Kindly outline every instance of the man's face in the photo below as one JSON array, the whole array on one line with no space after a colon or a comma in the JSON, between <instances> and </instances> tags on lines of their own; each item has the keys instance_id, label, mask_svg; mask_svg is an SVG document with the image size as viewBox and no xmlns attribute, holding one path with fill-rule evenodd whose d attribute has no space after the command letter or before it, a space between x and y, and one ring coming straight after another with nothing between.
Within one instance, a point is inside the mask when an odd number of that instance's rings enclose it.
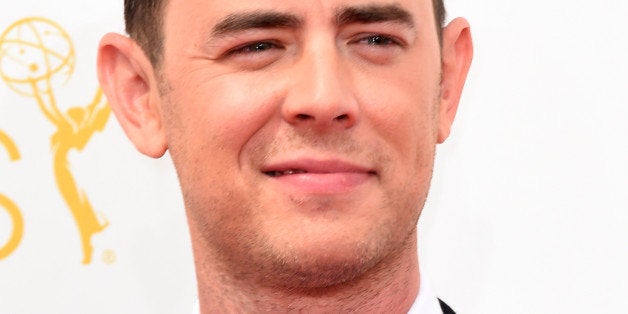
<instances>
[{"instance_id":1,"label":"man's face","mask_svg":"<svg viewBox=\"0 0 628 314\"><path fill-rule=\"evenodd\" d=\"M165 49L160 75L162 116L168 138L168 146L179 175L190 222L196 255L211 254L239 278L277 276L288 286L325 286L353 279L380 262L414 245L414 230L429 187L437 134L440 73L440 51L430 0L336 0L314 1L258 0L212 1L207 0L169 0L164 19Z\"/></svg>"}]
</instances>

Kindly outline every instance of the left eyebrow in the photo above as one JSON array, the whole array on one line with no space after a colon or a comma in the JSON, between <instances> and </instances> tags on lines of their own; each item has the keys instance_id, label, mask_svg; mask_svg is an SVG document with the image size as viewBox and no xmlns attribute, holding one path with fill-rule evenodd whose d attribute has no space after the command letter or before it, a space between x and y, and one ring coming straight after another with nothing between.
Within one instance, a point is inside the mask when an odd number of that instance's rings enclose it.
<instances>
[{"instance_id":1,"label":"left eyebrow","mask_svg":"<svg viewBox=\"0 0 628 314\"><path fill-rule=\"evenodd\" d=\"M409 11L396 4L382 5L373 4L373 5L343 7L337 10L335 21L338 26L341 26L354 23L364 24L382 22L392 22L406 25L413 30L415 27L414 21Z\"/></svg>"}]
</instances>

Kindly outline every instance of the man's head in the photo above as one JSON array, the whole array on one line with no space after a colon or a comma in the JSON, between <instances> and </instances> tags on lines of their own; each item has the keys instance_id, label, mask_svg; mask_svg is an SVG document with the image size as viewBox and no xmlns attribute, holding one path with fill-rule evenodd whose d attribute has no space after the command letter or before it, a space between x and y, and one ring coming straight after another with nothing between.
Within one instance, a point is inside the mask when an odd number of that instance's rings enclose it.
<instances>
[{"instance_id":1,"label":"man's head","mask_svg":"<svg viewBox=\"0 0 628 314\"><path fill-rule=\"evenodd\" d=\"M153 64L155 65L159 63L163 47L163 33L162 29L163 17L163 11L168 0L124 0L124 12L126 31L133 39L137 41L144 50ZM442 38L442 28L444 25L446 13L443 0L432 0L435 20L439 37Z\"/></svg>"},{"instance_id":2,"label":"man's head","mask_svg":"<svg viewBox=\"0 0 628 314\"><path fill-rule=\"evenodd\" d=\"M416 260L416 223L428 192L436 144L444 141L449 134L472 55L471 39L467 22L457 18L442 30L442 46L431 0L334 0L300 1L270 0L168 0L155 29L148 27L137 38L160 31L163 48L158 72L137 43L121 35L109 34L102 39L99 56L99 78L114 111L128 136L142 153L156 158L169 151L177 170L188 215L200 286L212 280L237 281L293 289L335 286L371 276L382 264L387 273L414 267L410 261ZM157 13L160 5L152 4Z\"/></svg>"}]
</instances>

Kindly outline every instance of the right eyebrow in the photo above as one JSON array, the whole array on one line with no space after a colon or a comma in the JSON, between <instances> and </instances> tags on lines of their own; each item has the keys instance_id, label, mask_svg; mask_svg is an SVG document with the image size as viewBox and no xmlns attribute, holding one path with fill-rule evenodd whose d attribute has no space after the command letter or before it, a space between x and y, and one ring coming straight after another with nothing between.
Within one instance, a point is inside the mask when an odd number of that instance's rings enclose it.
<instances>
[{"instance_id":1,"label":"right eyebrow","mask_svg":"<svg viewBox=\"0 0 628 314\"><path fill-rule=\"evenodd\" d=\"M218 38L228 36L235 33L247 30L256 29L281 28L295 28L299 27L303 24L301 19L294 15L272 11L257 11L253 12L231 14L226 17L216 24L211 33L211 38Z\"/></svg>"}]
</instances>

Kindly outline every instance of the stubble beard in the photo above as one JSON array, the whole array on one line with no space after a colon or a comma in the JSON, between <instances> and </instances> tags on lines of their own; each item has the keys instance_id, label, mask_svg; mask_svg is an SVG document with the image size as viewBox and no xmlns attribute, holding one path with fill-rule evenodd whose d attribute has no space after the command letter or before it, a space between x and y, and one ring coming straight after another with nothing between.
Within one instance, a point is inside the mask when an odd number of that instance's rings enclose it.
<instances>
[{"instance_id":1,"label":"stubble beard","mask_svg":"<svg viewBox=\"0 0 628 314\"><path fill-rule=\"evenodd\" d=\"M268 212L266 208L262 208L258 199L254 197L258 191L253 190L247 196L235 190L223 191L213 197L207 195L199 200L198 195L184 195L191 222L197 225L203 243L194 243L205 247L200 254L207 254L217 276L224 285L262 287L294 293L320 293L355 284L363 278L372 276L387 277L381 274L397 271L395 261L399 255L411 249L415 255L416 225L427 194L427 187L422 183L417 186L395 187L387 193L386 199L381 202L377 212L393 211L396 215L383 215L381 221L375 221L369 230L365 230L349 241L340 239L333 255L323 251L313 251L293 243L288 239L275 237L263 228L262 217L254 213ZM322 201L320 211L334 210ZM425 188L425 193L417 193L421 186ZM359 147L354 144L343 147ZM335 246L336 242L328 245Z\"/></svg>"},{"instance_id":2,"label":"stubble beard","mask_svg":"<svg viewBox=\"0 0 628 314\"><path fill-rule=\"evenodd\" d=\"M351 284L368 275L377 276L376 272L395 272L399 266L393 262L400 254L415 246L416 226L421 209L417 209L415 214L401 225L392 221L374 226L371 233L350 243L343 243L340 255L295 248L294 243L278 243L262 233L251 220L253 226L247 225L241 228L217 230L217 226L228 224L234 217L222 219L218 224L203 224L200 235L203 239L204 253L211 256L212 265L223 284L234 286L255 286L282 290L297 293L309 293ZM197 223L207 218L197 214L197 210L190 210L191 220ZM222 209L204 207L204 211L208 210L213 211Z\"/></svg>"}]
</instances>

